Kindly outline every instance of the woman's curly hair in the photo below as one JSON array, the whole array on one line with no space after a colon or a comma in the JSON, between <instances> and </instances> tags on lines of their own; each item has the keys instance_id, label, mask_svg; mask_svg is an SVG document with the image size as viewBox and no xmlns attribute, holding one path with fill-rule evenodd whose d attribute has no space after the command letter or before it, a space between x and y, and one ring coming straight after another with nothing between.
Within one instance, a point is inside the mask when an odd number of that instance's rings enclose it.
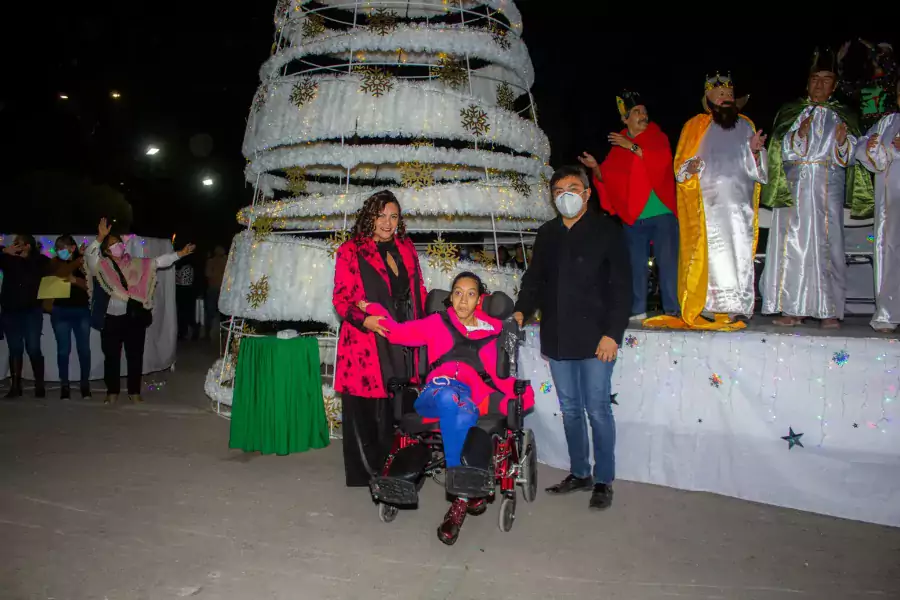
<instances>
[{"instance_id":1,"label":"woman's curly hair","mask_svg":"<svg viewBox=\"0 0 900 600\"><path fill-rule=\"evenodd\" d=\"M393 193L388 190L382 190L369 197L358 212L356 218L352 231L352 235L353 239L360 239L373 236L375 229L375 221L387 205L392 203L396 204L400 213L396 233L396 237L403 238L406 234L406 228L402 213L402 208L399 202Z\"/></svg>"}]
</instances>

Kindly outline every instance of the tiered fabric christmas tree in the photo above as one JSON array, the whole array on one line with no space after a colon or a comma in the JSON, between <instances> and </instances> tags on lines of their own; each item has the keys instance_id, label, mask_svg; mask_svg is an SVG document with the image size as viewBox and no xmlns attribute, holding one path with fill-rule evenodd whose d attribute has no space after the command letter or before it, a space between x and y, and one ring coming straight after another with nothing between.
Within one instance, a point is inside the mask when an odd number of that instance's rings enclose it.
<instances>
[{"instance_id":1,"label":"tiered fabric christmas tree","mask_svg":"<svg viewBox=\"0 0 900 600\"><path fill-rule=\"evenodd\" d=\"M281 0L275 12L276 37L271 55L260 70L261 82L252 104L245 134L246 180L256 188L252 205L240 211L237 218L248 230L234 237L219 306L226 315L255 320L316 320L336 329L338 322L331 303L335 249L345 239L364 200L375 191L388 188L399 198L409 233L432 236L420 259L428 288L447 286L453 275L463 269L478 271L490 289L516 294L521 273L492 263L486 254L460 264L452 234L480 232L490 240L500 235L522 235L553 216L547 193L549 142L536 123L536 109L532 101L533 68L521 35L521 15L510 0L379 1L317 0ZM287 231L317 235L282 235Z\"/></svg>"}]
</instances>

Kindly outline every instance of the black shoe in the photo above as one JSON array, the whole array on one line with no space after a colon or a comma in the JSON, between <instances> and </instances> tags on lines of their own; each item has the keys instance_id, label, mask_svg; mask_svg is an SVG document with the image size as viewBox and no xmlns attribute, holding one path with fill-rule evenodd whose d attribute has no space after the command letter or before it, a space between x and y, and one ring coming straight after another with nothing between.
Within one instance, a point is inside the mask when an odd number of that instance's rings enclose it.
<instances>
[{"instance_id":1,"label":"black shoe","mask_svg":"<svg viewBox=\"0 0 900 600\"><path fill-rule=\"evenodd\" d=\"M65 384L60 387L60 400L69 400L71 395L70 390L70 386L67 384Z\"/></svg>"},{"instance_id":2,"label":"black shoe","mask_svg":"<svg viewBox=\"0 0 900 600\"><path fill-rule=\"evenodd\" d=\"M36 398L41 399L46 397L46 393L44 377L44 357L39 357L41 358L31 360L31 362L34 378L34 394Z\"/></svg>"},{"instance_id":3,"label":"black shoe","mask_svg":"<svg viewBox=\"0 0 900 600\"><path fill-rule=\"evenodd\" d=\"M561 483L546 488L545 492L552 494L566 494L577 491L588 491L592 489L593 482L591 477L581 478L576 477L570 473Z\"/></svg>"},{"instance_id":4,"label":"black shoe","mask_svg":"<svg viewBox=\"0 0 900 600\"><path fill-rule=\"evenodd\" d=\"M91 388L89 383L82 382L80 386L80 393L82 400L90 400L92 397L92 393Z\"/></svg>"},{"instance_id":5,"label":"black shoe","mask_svg":"<svg viewBox=\"0 0 900 600\"><path fill-rule=\"evenodd\" d=\"M22 359L17 359L9 358L10 382L10 388L5 396L5 399L15 399L22 396L22 379L21 375L22 371Z\"/></svg>"},{"instance_id":6,"label":"black shoe","mask_svg":"<svg viewBox=\"0 0 900 600\"><path fill-rule=\"evenodd\" d=\"M599 510L604 510L610 507L612 503L614 493L611 484L604 484L600 483L593 486L593 491L589 503L589 508Z\"/></svg>"}]
</instances>

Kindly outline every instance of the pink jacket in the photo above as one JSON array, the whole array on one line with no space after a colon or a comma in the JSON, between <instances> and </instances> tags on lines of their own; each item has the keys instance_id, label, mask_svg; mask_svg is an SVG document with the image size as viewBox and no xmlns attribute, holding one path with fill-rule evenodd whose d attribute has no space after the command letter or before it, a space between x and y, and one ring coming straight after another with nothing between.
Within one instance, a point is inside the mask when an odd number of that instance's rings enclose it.
<instances>
[{"instance_id":1,"label":"pink jacket","mask_svg":"<svg viewBox=\"0 0 900 600\"><path fill-rule=\"evenodd\" d=\"M341 245L337 252L333 297L334 308L342 320L338 342L334 386L336 391L362 397L383 398L387 396L376 345L375 334L363 328L365 313L357 307L358 301L367 300L358 262L364 260L374 268L390 287L390 282L386 267L371 237L360 240L351 239ZM417 254L412 241L407 238L397 238L396 243L410 279L410 296L413 300L414 316L421 317L424 313L424 301L426 294Z\"/></svg>"},{"instance_id":2,"label":"pink jacket","mask_svg":"<svg viewBox=\"0 0 900 600\"><path fill-rule=\"evenodd\" d=\"M433 314L425 318L399 324L390 319L386 310L375 302L365 307L368 314L387 317L381 324L389 330L386 336L390 342L411 347L426 346L429 360L435 362L452 348L453 338L439 314ZM500 379L497 373L497 341L494 340L480 349L479 356L486 371L490 376L495 390L485 383L473 367L463 363L444 363L428 374L427 381L443 376L454 378L468 386L472 392L472 397L482 415L487 413L489 408L488 397L496 390L504 394L506 400L514 397L514 380L510 378ZM487 315L480 310L476 310L475 315L478 320L488 323L492 329L474 331L468 334L472 339L476 340L499 334L502 328L502 322ZM529 385L523 397L523 406L526 411L534 406L534 391ZM453 324L461 333L466 334L466 330L457 317L455 311L450 308L448 313ZM505 415L507 407L505 401L500 403L500 410Z\"/></svg>"}]
</instances>

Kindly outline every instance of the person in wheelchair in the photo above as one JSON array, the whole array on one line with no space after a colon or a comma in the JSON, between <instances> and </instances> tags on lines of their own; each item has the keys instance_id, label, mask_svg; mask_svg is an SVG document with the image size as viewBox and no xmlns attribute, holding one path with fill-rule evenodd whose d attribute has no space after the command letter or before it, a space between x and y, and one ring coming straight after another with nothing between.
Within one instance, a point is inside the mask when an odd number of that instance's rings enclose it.
<instances>
[{"instance_id":1,"label":"person in wheelchair","mask_svg":"<svg viewBox=\"0 0 900 600\"><path fill-rule=\"evenodd\" d=\"M480 309L487 290L479 277L471 272L462 272L453 280L447 309L418 320L396 323L387 316L387 311L378 304L361 302L359 307L368 314L378 316L386 337L391 343L413 347L425 346L430 363L425 385L415 401L415 411L425 419L439 419L447 471L447 489L454 497L450 507L437 531L438 538L445 544L453 544L457 539L466 514L481 515L487 510L487 497L494 487L492 456L493 449L488 435L475 427L480 416L495 414L506 415L509 400L516 398L515 379L498 375L498 339L503 328L503 322L488 315ZM534 391L527 385L522 398L523 411L529 411L534 405Z\"/></svg>"}]
</instances>

